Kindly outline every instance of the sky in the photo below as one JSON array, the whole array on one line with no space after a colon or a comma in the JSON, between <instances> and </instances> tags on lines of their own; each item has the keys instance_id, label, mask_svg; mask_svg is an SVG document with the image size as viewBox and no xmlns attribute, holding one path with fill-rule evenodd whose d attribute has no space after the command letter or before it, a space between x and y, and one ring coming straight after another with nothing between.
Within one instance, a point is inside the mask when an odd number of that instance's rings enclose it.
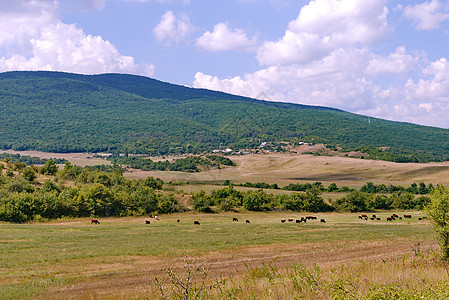
<instances>
[{"instance_id":1,"label":"sky","mask_svg":"<svg viewBox=\"0 0 449 300\"><path fill-rule=\"evenodd\" d=\"M449 0L312 0L30 0L0 0L0 72L16 70L53 70L86 74L125 73L141 75L172 83L198 88L212 89L259 99L332 107L355 113L391 120L445 128L449 128Z\"/></svg>"}]
</instances>

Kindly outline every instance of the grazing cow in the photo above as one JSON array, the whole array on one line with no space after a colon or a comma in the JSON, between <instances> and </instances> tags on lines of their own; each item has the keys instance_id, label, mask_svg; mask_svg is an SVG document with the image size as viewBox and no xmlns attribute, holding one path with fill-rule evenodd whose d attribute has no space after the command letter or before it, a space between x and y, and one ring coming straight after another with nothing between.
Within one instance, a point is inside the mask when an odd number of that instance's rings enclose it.
<instances>
[{"instance_id":1,"label":"grazing cow","mask_svg":"<svg viewBox=\"0 0 449 300\"><path fill-rule=\"evenodd\" d=\"M396 214L393 214L392 217L396 218L400 217Z\"/></svg>"},{"instance_id":2,"label":"grazing cow","mask_svg":"<svg viewBox=\"0 0 449 300\"><path fill-rule=\"evenodd\" d=\"M149 220L145 220L145 224L150 224L150 221Z\"/></svg>"},{"instance_id":3,"label":"grazing cow","mask_svg":"<svg viewBox=\"0 0 449 300\"><path fill-rule=\"evenodd\" d=\"M194 221L194 225L200 225L200 222L198 221Z\"/></svg>"},{"instance_id":4,"label":"grazing cow","mask_svg":"<svg viewBox=\"0 0 449 300\"><path fill-rule=\"evenodd\" d=\"M372 218L376 218L376 214L375 216L373 213Z\"/></svg>"},{"instance_id":5,"label":"grazing cow","mask_svg":"<svg viewBox=\"0 0 449 300\"><path fill-rule=\"evenodd\" d=\"M99 220L95 219L91 219L91 224L100 224Z\"/></svg>"},{"instance_id":6,"label":"grazing cow","mask_svg":"<svg viewBox=\"0 0 449 300\"><path fill-rule=\"evenodd\" d=\"M379 217L375 218L378 220L381 220L381 218Z\"/></svg>"},{"instance_id":7,"label":"grazing cow","mask_svg":"<svg viewBox=\"0 0 449 300\"><path fill-rule=\"evenodd\" d=\"M296 220L296 223L301 223L301 220Z\"/></svg>"},{"instance_id":8,"label":"grazing cow","mask_svg":"<svg viewBox=\"0 0 449 300\"><path fill-rule=\"evenodd\" d=\"M375 217L371 217L370 220L373 220L371 221L375 220Z\"/></svg>"},{"instance_id":9,"label":"grazing cow","mask_svg":"<svg viewBox=\"0 0 449 300\"><path fill-rule=\"evenodd\" d=\"M390 221L392 221L394 219L390 217L386 217L388 218L385 220Z\"/></svg>"},{"instance_id":10,"label":"grazing cow","mask_svg":"<svg viewBox=\"0 0 449 300\"><path fill-rule=\"evenodd\" d=\"M234 216L233 220L234 222L238 222L238 218L235 218Z\"/></svg>"},{"instance_id":11,"label":"grazing cow","mask_svg":"<svg viewBox=\"0 0 449 300\"><path fill-rule=\"evenodd\" d=\"M361 216L362 218L366 218L369 217L365 214L362 214Z\"/></svg>"},{"instance_id":12,"label":"grazing cow","mask_svg":"<svg viewBox=\"0 0 449 300\"><path fill-rule=\"evenodd\" d=\"M410 215L405 215L404 213L404 218L412 218L412 216Z\"/></svg>"},{"instance_id":13,"label":"grazing cow","mask_svg":"<svg viewBox=\"0 0 449 300\"><path fill-rule=\"evenodd\" d=\"M180 221L180 219L177 219L178 224Z\"/></svg>"},{"instance_id":14,"label":"grazing cow","mask_svg":"<svg viewBox=\"0 0 449 300\"><path fill-rule=\"evenodd\" d=\"M399 220L402 220L402 217L399 217Z\"/></svg>"},{"instance_id":15,"label":"grazing cow","mask_svg":"<svg viewBox=\"0 0 449 300\"><path fill-rule=\"evenodd\" d=\"M310 220L314 220L318 218L317 217L311 216L307 216L306 219Z\"/></svg>"},{"instance_id":16,"label":"grazing cow","mask_svg":"<svg viewBox=\"0 0 449 300\"><path fill-rule=\"evenodd\" d=\"M362 216L358 216L359 219L363 219L363 217Z\"/></svg>"},{"instance_id":17,"label":"grazing cow","mask_svg":"<svg viewBox=\"0 0 449 300\"><path fill-rule=\"evenodd\" d=\"M368 217L364 217L364 220L367 221L368 219Z\"/></svg>"},{"instance_id":18,"label":"grazing cow","mask_svg":"<svg viewBox=\"0 0 449 300\"><path fill-rule=\"evenodd\" d=\"M326 223L325 219L321 219L320 222L325 223Z\"/></svg>"},{"instance_id":19,"label":"grazing cow","mask_svg":"<svg viewBox=\"0 0 449 300\"><path fill-rule=\"evenodd\" d=\"M281 220L281 223L285 223L287 221L285 220Z\"/></svg>"},{"instance_id":20,"label":"grazing cow","mask_svg":"<svg viewBox=\"0 0 449 300\"><path fill-rule=\"evenodd\" d=\"M293 222L293 219L288 219L288 222Z\"/></svg>"},{"instance_id":21,"label":"grazing cow","mask_svg":"<svg viewBox=\"0 0 449 300\"><path fill-rule=\"evenodd\" d=\"M247 223L250 223L250 221L248 220L244 221Z\"/></svg>"}]
</instances>

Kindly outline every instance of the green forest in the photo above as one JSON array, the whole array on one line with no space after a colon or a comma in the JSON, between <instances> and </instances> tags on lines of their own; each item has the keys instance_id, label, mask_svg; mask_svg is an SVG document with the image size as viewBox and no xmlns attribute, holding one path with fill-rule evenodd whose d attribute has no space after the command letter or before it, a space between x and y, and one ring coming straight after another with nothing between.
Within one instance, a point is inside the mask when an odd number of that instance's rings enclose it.
<instances>
[{"instance_id":1,"label":"green forest","mask_svg":"<svg viewBox=\"0 0 449 300\"><path fill-rule=\"evenodd\" d=\"M387 160L399 162L424 162L449 160L449 130L372 118L368 123L368 117L354 114L331 108L256 100L218 92L175 85L140 76L117 74L87 75L40 71L36 72L8 72L0 74L0 149L27 150L37 150L49 152L99 152L103 151L138 154L157 155L210 152L221 147L229 147L236 150L256 148L263 142L275 143L283 141L323 143L329 147L341 148L345 151L358 150L368 154L368 158Z\"/></svg>"}]
</instances>

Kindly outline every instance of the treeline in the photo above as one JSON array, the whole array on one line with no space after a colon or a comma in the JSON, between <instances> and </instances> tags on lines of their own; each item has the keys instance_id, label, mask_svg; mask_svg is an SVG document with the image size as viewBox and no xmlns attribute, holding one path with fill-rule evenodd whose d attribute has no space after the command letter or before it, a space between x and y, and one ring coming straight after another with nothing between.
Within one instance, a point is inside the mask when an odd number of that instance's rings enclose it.
<instances>
[{"instance_id":1,"label":"treeline","mask_svg":"<svg viewBox=\"0 0 449 300\"><path fill-rule=\"evenodd\" d=\"M201 212L212 212L212 205L223 211L241 209L245 209L251 211L262 211L285 210L311 212L325 212L330 211L353 212L371 211L380 209L384 210L399 209L421 209L430 202L430 198L425 196L417 197L413 194L408 192L396 192L389 196L382 194L372 194L358 191L354 191L330 204L326 203L320 195L321 191L319 187L315 186L303 192L275 195L267 193L263 190L243 192L236 190L231 186L213 191L209 196L204 192L197 193L192 196L192 206L194 210Z\"/></svg>"},{"instance_id":2,"label":"treeline","mask_svg":"<svg viewBox=\"0 0 449 300\"><path fill-rule=\"evenodd\" d=\"M158 192L163 186L162 180L149 177L145 180L125 179L119 169L109 172L105 172L88 168L83 168L66 163L64 169L60 170L53 168L54 164L49 163L45 168L34 170L40 173L51 174L52 179L48 179L41 185L34 182L32 177L24 175L25 168L10 173L8 168L5 173L0 176L0 220L20 223L30 221L36 221L68 217L108 217L141 216L151 213L170 213L179 211L184 209L179 204L174 195ZM63 184L67 179L75 182L73 186Z\"/></svg>"},{"instance_id":3,"label":"treeline","mask_svg":"<svg viewBox=\"0 0 449 300\"><path fill-rule=\"evenodd\" d=\"M135 156L121 157L111 158L113 164L122 165L126 165L132 168L139 169L145 171L154 171L152 170L166 171L198 172L204 169L215 168L219 168L222 166L236 166L233 161L226 157L215 155L208 155L206 156L189 156L185 158L181 158L170 161L166 160L164 161L154 161L148 158L144 158Z\"/></svg>"},{"instance_id":4,"label":"treeline","mask_svg":"<svg viewBox=\"0 0 449 300\"><path fill-rule=\"evenodd\" d=\"M44 159L42 158L23 155L17 154L4 153L0 153L0 160L7 161L13 163L23 163L27 165L42 165L46 163L47 161L51 160L57 164L63 164L67 162L67 160L65 159Z\"/></svg>"},{"instance_id":5,"label":"treeline","mask_svg":"<svg viewBox=\"0 0 449 300\"><path fill-rule=\"evenodd\" d=\"M317 189L323 192L333 192L337 193L342 192L351 192L355 190L345 186L338 187L336 183L332 183L326 188L321 182L307 183L292 183L283 187L279 187L277 183L271 184L263 182L252 183L248 182L241 184L232 184L228 179L224 183L225 186L235 185L236 186L248 187L262 189L278 189L290 191L307 191L311 189ZM417 195L429 194L433 191L434 187L432 184L427 185L421 181L419 184L413 183L408 187L381 184L377 185L369 181L358 190L361 192L372 194L372 193L389 194L400 192L405 192Z\"/></svg>"},{"instance_id":6,"label":"treeline","mask_svg":"<svg viewBox=\"0 0 449 300\"><path fill-rule=\"evenodd\" d=\"M423 209L430 201L430 197L424 196L416 197L416 195L408 192L396 192L388 196L384 194L374 194L357 191L353 191L344 197L338 199L332 203L332 207L337 211L342 212L363 212L377 210L382 210L401 209L405 210L412 209Z\"/></svg>"},{"instance_id":7,"label":"treeline","mask_svg":"<svg viewBox=\"0 0 449 300\"><path fill-rule=\"evenodd\" d=\"M226 211L230 211L238 209L245 209L251 211L263 211L286 210L298 211L321 212L331 211L334 209L320 197L320 191L317 189L311 189L303 193L295 193L290 195L286 194L275 195L267 193L263 190L244 192L236 190L231 186L213 191L209 196L204 191L192 195L192 208L197 211L202 212L212 212L211 206L215 206L221 210Z\"/></svg>"},{"instance_id":8,"label":"treeline","mask_svg":"<svg viewBox=\"0 0 449 300\"><path fill-rule=\"evenodd\" d=\"M316 186L303 192L288 194L281 194L277 195L269 194L262 190L245 192L237 191L231 186L213 191L209 196L204 192L197 193L192 196L192 208L197 211L202 212L212 212L212 205L224 211L243 209L254 211L262 211L285 210L311 212L325 212L330 211L353 212L399 209L422 209L430 202L430 197L422 196L417 198L414 194L407 192L396 192L389 196L382 194L373 194L357 191L352 191L347 195L329 204L325 202L321 196L321 190Z\"/></svg>"}]
</instances>

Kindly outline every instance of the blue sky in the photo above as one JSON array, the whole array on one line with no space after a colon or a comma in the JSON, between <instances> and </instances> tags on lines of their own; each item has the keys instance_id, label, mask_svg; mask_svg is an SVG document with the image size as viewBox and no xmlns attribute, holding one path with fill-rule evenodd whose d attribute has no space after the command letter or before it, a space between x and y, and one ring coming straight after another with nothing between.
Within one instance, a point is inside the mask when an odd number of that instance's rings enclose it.
<instances>
[{"instance_id":1,"label":"blue sky","mask_svg":"<svg viewBox=\"0 0 449 300\"><path fill-rule=\"evenodd\" d=\"M212 89L262 99L334 107L356 113L393 120L449 128L449 1L439 0L396 1L378 0L316 0L312 1L292 0L228 0L224 1L192 0L0 0L0 71L19 70L51 70L90 74L110 72L138 74L186 86Z\"/></svg>"}]
</instances>

